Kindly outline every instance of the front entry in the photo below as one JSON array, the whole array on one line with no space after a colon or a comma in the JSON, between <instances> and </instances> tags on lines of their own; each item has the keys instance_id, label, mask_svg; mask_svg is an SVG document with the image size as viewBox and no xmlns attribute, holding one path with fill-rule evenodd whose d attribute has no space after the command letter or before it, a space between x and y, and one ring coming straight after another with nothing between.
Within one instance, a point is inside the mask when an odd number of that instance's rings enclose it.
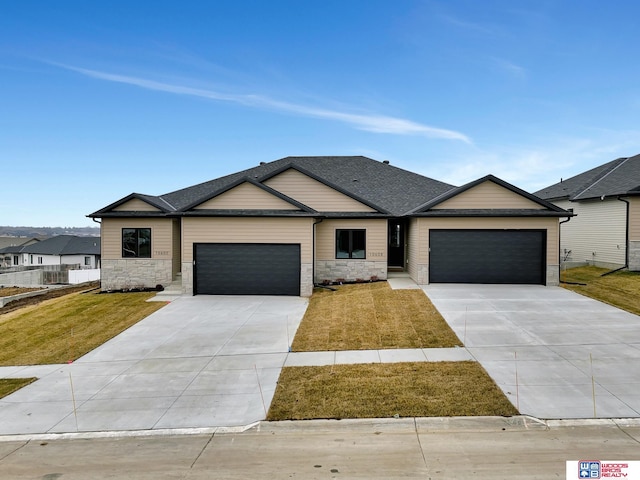
<instances>
[{"instance_id":1,"label":"front entry","mask_svg":"<svg viewBox=\"0 0 640 480\"><path fill-rule=\"evenodd\" d=\"M400 269L404 270L405 264L405 221L398 219L391 219L388 223L388 267L392 269Z\"/></svg>"}]
</instances>

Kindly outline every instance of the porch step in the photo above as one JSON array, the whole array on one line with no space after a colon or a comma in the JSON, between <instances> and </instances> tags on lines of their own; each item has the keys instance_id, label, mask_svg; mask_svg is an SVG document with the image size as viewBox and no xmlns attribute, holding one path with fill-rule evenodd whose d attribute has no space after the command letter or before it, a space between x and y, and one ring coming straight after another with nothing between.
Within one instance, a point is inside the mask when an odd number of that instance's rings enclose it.
<instances>
[{"instance_id":1,"label":"porch step","mask_svg":"<svg viewBox=\"0 0 640 480\"><path fill-rule=\"evenodd\" d=\"M182 278L178 277L177 279L167 286L166 286L164 290L157 293L156 296L147 301L161 301L170 302L183 295L182 284Z\"/></svg>"},{"instance_id":2,"label":"porch step","mask_svg":"<svg viewBox=\"0 0 640 480\"><path fill-rule=\"evenodd\" d=\"M408 272L400 270L393 270L389 269L387 275L388 278L410 278L410 276Z\"/></svg>"}]
</instances>

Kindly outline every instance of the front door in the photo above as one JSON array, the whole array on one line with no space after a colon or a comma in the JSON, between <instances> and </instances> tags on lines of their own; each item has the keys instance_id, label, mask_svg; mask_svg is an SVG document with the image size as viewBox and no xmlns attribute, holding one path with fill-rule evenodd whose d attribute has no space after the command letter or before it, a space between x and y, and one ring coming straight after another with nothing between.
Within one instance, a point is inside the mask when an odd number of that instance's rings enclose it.
<instances>
[{"instance_id":1,"label":"front door","mask_svg":"<svg viewBox=\"0 0 640 480\"><path fill-rule=\"evenodd\" d=\"M404 221L397 219L393 219L388 221L388 266L391 267L400 268L404 269L405 257L405 225Z\"/></svg>"}]
</instances>

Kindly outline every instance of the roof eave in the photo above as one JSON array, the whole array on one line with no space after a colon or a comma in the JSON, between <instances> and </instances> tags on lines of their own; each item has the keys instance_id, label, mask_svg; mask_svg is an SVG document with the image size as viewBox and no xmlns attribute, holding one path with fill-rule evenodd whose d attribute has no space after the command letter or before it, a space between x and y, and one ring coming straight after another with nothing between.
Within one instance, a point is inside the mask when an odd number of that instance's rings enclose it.
<instances>
[{"instance_id":1,"label":"roof eave","mask_svg":"<svg viewBox=\"0 0 640 480\"><path fill-rule=\"evenodd\" d=\"M537 210L525 211L521 210L505 211L496 210L492 211L488 210L430 210L426 212L420 212L410 215L413 217L485 217L507 217L552 218L563 218L576 216L576 214L565 210L561 211Z\"/></svg>"}]
</instances>

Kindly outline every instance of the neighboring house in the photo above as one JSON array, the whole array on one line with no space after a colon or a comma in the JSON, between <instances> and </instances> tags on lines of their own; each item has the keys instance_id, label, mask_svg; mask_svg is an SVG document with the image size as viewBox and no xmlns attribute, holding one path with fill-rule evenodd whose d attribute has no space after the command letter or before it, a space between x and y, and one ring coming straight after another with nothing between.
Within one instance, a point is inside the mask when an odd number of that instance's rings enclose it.
<instances>
[{"instance_id":1,"label":"neighboring house","mask_svg":"<svg viewBox=\"0 0 640 480\"><path fill-rule=\"evenodd\" d=\"M15 247L8 247L0 251L9 253L13 259L17 256L19 266L72 265L80 265L80 269L95 269L100 268L100 248L101 240L97 237L80 237L68 235L59 235L32 244Z\"/></svg>"},{"instance_id":2,"label":"neighboring house","mask_svg":"<svg viewBox=\"0 0 640 480\"><path fill-rule=\"evenodd\" d=\"M570 222L561 224L561 256L568 266L589 264L610 268L619 268L626 267L635 271L640 270L640 154L633 157L617 159L540 190L535 194L577 215Z\"/></svg>"},{"instance_id":3,"label":"neighboring house","mask_svg":"<svg viewBox=\"0 0 640 480\"><path fill-rule=\"evenodd\" d=\"M20 237L0 237L0 267L13 267L22 265L23 257L19 253L22 247L33 244L40 241L40 239L34 237L30 238Z\"/></svg>"},{"instance_id":4,"label":"neighboring house","mask_svg":"<svg viewBox=\"0 0 640 480\"><path fill-rule=\"evenodd\" d=\"M572 214L490 175L458 188L363 156L347 157L289 157L160 196L133 193L88 216L101 219L103 289L166 286L181 277L183 292L195 294L254 294L311 295L314 284L345 281L385 280L389 270L405 271L419 284L443 282L468 283L524 283L554 285L559 283L558 220Z\"/></svg>"}]
</instances>

